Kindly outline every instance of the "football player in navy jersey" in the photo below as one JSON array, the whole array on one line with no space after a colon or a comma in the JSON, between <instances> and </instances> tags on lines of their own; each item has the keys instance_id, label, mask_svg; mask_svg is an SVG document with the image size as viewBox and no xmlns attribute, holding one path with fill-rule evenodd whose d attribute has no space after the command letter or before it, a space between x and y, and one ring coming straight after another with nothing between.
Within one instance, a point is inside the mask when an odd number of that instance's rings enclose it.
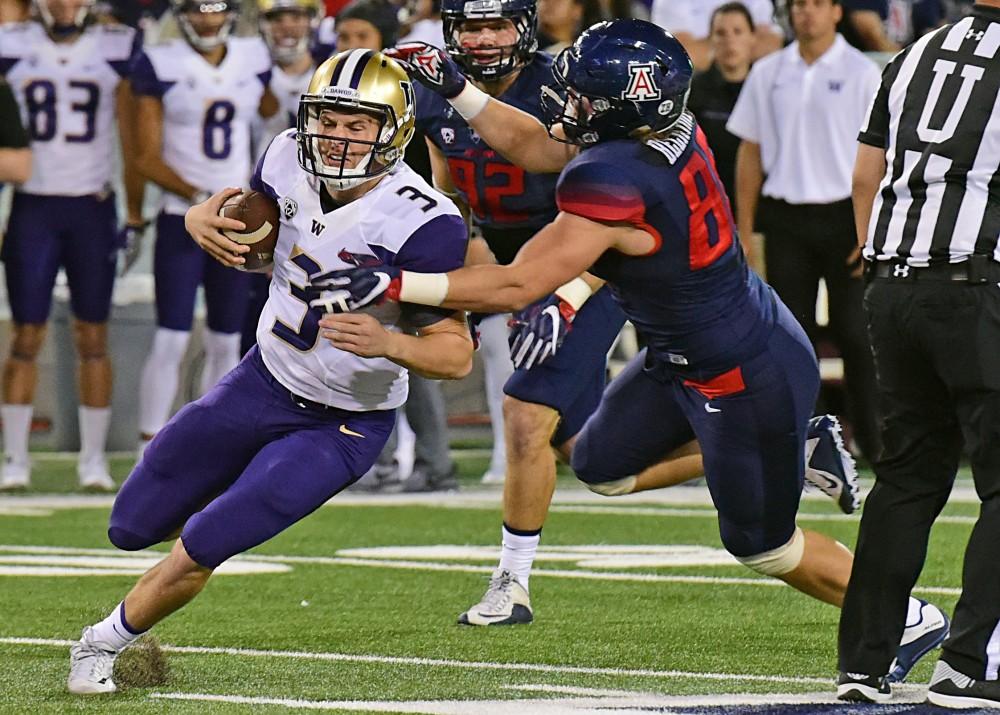
<instances>
[{"instance_id":1,"label":"football player in navy jersey","mask_svg":"<svg viewBox=\"0 0 1000 715\"><path fill-rule=\"evenodd\" d=\"M553 310L573 311L558 297L545 300L518 314L510 339L518 368L503 387L508 469L505 485L501 561L482 600L459 617L460 624L495 625L529 622L533 617L527 583L557 478L552 445L568 460L573 438L598 406L605 384L605 357L624 322L624 315L602 283L589 277L570 283L556 293L584 303L556 354L534 335L536 322L546 323ZM555 196L558 169L576 153L572 145L554 145L561 162L535 173L509 161L475 130L438 91L417 86L418 126L428 136L436 186L456 199L480 230L498 263L510 264L521 247L558 214ZM475 87L535 117L542 117L541 89L551 80L552 57L536 51L535 0L507 0L470 7L460 0L444 0L443 13L447 52ZM815 439L810 444L818 458L833 466L834 479L820 482L837 491L846 510L853 510L856 491L842 487L853 474L853 465L841 465L836 422L818 417ZM636 480L634 491L665 486L701 476L703 468L696 444L686 444ZM490 373L490 351L506 364L502 315L482 321L482 338L488 385L496 379ZM423 44L407 44L394 51L403 58L423 54L426 67L434 67L436 51ZM481 252L470 252L469 262L482 262Z\"/></svg>"},{"instance_id":2,"label":"football player in navy jersey","mask_svg":"<svg viewBox=\"0 0 1000 715\"><path fill-rule=\"evenodd\" d=\"M592 278L573 281L583 306L559 354L529 369L526 355L521 368L513 372L507 346L506 315L484 317L480 324L491 418L504 424L504 440L495 440L506 452L501 558L493 581L509 572L516 603L498 611L484 605L494 600L495 583L487 591L481 602L459 616L460 624L483 625L528 622L532 616L527 590L530 571L556 480L556 464L552 446L563 449L597 407L604 388L606 356L626 319L606 288L598 291L602 283ZM489 250L473 242L469 262L490 261L508 264L531 237L554 218L556 174L529 174L497 152L437 93L417 85L417 127L427 137L435 185L458 202L482 233ZM540 90L551 78L552 56L537 51L537 0L501 0L485 3L443 0L442 16L446 50L472 82L485 92L534 116L541 116Z\"/></svg>"},{"instance_id":3,"label":"football player in navy jersey","mask_svg":"<svg viewBox=\"0 0 1000 715\"><path fill-rule=\"evenodd\" d=\"M13 322L9 356L4 367L2 418L5 456L0 472L0 489L21 489L30 485L29 437L37 375L36 358L44 342L54 286L60 267L65 270L69 286L74 340L79 362L81 452L77 468L81 486L104 490L114 489L104 451L111 415L112 367L107 348L107 322L110 314L118 238L115 198L111 188L115 170L114 147L116 124L124 157L132 156L131 103L128 88L131 61L140 48L140 36L130 27L95 22L92 0L35 1L36 20L0 25L0 71L13 91L26 123L32 152L32 176L15 189L2 257ZM124 163L128 224L141 231L142 182L133 175L131 162Z\"/></svg>"},{"instance_id":4,"label":"football player in navy jersey","mask_svg":"<svg viewBox=\"0 0 1000 715\"><path fill-rule=\"evenodd\" d=\"M510 265L474 265L444 274L417 273L385 267L345 269L331 274L331 287L350 311L383 299L488 312L520 309L587 269L608 281L621 308L647 340L647 346L611 384L572 447L572 466L578 477L596 492L610 495L634 491L637 477L671 452L698 439L724 547L748 568L780 579L815 598L840 606L850 573L852 553L831 538L795 525L803 478L807 425L820 383L817 362L807 337L786 307L761 278L748 269L736 233L732 214L704 136L685 106L692 73L690 58L673 35L643 20L618 20L592 26L554 62L555 88L546 88L548 130L530 115L495 100L468 83L444 55L415 58L428 71L414 74L443 93L489 144L532 171L561 171L557 188L558 217L527 242ZM912 647L921 633L907 632L897 658L908 670L925 651ZM566 163L566 142L582 149Z\"/></svg>"},{"instance_id":5,"label":"football player in navy jersey","mask_svg":"<svg viewBox=\"0 0 1000 715\"><path fill-rule=\"evenodd\" d=\"M271 118L278 110L278 103L269 89L272 63L268 48L260 37L231 37L240 7L240 0L203 3L196 0L170 0L182 37L147 49L135 62L132 82L136 98L137 130L145 140L139 144L136 164L140 172L163 190L160 213L157 218L154 260L157 330L141 376L139 402L139 452L166 422L179 385L179 371L191 331L198 286L205 285L206 327L201 340L206 354L200 385L202 394L237 364L249 282L248 274L225 270L200 251L184 230L183 215L187 209L223 187L246 184L252 170L250 127L257 117Z\"/></svg>"}]
</instances>

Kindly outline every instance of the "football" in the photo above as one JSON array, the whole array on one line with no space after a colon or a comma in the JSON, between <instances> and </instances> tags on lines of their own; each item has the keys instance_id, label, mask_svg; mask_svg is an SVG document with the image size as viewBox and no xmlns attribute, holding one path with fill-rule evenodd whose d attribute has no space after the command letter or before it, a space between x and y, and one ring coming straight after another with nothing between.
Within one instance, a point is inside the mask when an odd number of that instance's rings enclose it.
<instances>
[{"instance_id":1,"label":"football","mask_svg":"<svg viewBox=\"0 0 1000 715\"><path fill-rule=\"evenodd\" d=\"M220 209L220 215L243 222L245 226L245 231L223 230L223 234L234 242L249 246L251 251L243 254L246 263L236 268L246 271L260 271L268 268L273 263L273 256L278 237L280 222L278 203L265 194L255 191L249 191L229 198Z\"/></svg>"}]
</instances>

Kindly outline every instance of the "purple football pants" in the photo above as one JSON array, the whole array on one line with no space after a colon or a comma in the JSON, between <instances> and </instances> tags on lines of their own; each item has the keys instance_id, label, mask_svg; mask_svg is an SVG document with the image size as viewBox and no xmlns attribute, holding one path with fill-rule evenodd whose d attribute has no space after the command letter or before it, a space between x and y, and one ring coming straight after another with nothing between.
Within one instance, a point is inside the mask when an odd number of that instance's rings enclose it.
<instances>
[{"instance_id":1,"label":"purple football pants","mask_svg":"<svg viewBox=\"0 0 1000 715\"><path fill-rule=\"evenodd\" d=\"M242 362L201 399L182 408L156 436L118 493L110 518L108 537L117 548L136 551L163 541L179 528L186 551L200 565L213 569L230 557L261 544L298 521L363 475L374 463L394 425L395 410L353 412L340 409L298 406L284 387L267 371L256 346Z\"/></svg>"}]
</instances>

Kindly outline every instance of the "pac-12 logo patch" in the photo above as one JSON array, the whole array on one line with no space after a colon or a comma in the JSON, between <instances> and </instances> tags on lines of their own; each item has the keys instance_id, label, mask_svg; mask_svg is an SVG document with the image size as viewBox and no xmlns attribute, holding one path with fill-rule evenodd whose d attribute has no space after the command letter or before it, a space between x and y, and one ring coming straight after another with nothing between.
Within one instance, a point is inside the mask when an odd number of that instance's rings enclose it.
<instances>
[{"instance_id":1,"label":"pac-12 logo patch","mask_svg":"<svg viewBox=\"0 0 1000 715\"><path fill-rule=\"evenodd\" d=\"M628 66L629 82L622 94L622 99L636 101L643 101L660 99L661 91L654 81L654 63L630 63Z\"/></svg>"},{"instance_id":2,"label":"pac-12 logo patch","mask_svg":"<svg viewBox=\"0 0 1000 715\"><path fill-rule=\"evenodd\" d=\"M290 220L297 214L298 208L297 203L289 197L283 197L280 203L282 214L286 220Z\"/></svg>"},{"instance_id":3,"label":"pac-12 logo patch","mask_svg":"<svg viewBox=\"0 0 1000 715\"><path fill-rule=\"evenodd\" d=\"M454 143L455 138L455 134L453 129L448 127L442 127L441 130L441 135L444 142L449 145Z\"/></svg>"}]
</instances>

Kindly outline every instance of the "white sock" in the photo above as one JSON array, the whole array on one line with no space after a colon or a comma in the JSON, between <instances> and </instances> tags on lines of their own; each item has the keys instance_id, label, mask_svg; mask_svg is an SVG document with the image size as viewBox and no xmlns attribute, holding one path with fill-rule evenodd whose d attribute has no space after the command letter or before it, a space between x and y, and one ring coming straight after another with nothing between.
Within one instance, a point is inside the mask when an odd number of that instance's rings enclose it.
<instances>
[{"instance_id":1,"label":"white sock","mask_svg":"<svg viewBox=\"0 0 1000 715\"><path fill-rule=\"evenodd\" d=\"M89 639L103 647L116 653L121 651L141 636L143 632L134 632L125 623L124 602L121 602L104 620L90 627Z\"/></svg>"},{"instance_id":2,"label":"white sock","mask_svg":"<svg viewBox=\"0 0 1000 715\"><path fill-rule=\"evenodd\" d=\"M2 430L4 455L12 461L21 464L28 462L28 443L33 412L33 405L9 404L3 404L0 408L0 417L3 423Z\"/></svg>"},{"instance_id":3,"label":"white sock","mask_svg":"<svg viewBox=\"0 0 1000 715\"><path fill-rule=\"evenodd\" d=\"M908 599L908 607L905 625L908 627L915 625L920 621L921 613L921 602L917 599L911 596Z\"/></svg>"},{"instance_id":4,"label":"white sock","mask_svg":"<svg viewBox=\"0 0 1000 715\"><path fill-rule=\"evenodd\" d=\"M205 329L202 339L205 352L205 360L201 377L200 394L206 394L223 377L239 364L240 356L239 352L241 337L240 333L221 333Z\"/></svg>"},{"instance_id":5,"label":"white sock","mask_svg":"<svg viewBox=\"0 0 1000 715\"><path fill-rule=\"evenodd\" d=\"M154 435L166 424L178 388L180 366L185 353L190 332L157 328L151 350L144 365L141 377L139 399L139 432Z\"/></svg>"},{"instance_id":6,"label":"white sock","mask_svg":"<svg viewBox=\"0 0 1000 715\"><path fill-rule=\"evenodd\" d=\"M78 414L81 446L79 460L82 465L95 460L103 460L111 415L111 408L99 408L78 406Z\"/></svg>"},{"instance_id":7,"label":"white sock","mask_svg":"<svg viewBox=\"0 0 1000 715\"><path fill-rule=\"evenodd\" d=\"M502 551L499 566L499 570L507 570L515 575L523 587L527 590L530 573L540 540L540 532L530 535L518 535L510 532L504 524L502 530Z\"/></svg>"}]
</instances>

